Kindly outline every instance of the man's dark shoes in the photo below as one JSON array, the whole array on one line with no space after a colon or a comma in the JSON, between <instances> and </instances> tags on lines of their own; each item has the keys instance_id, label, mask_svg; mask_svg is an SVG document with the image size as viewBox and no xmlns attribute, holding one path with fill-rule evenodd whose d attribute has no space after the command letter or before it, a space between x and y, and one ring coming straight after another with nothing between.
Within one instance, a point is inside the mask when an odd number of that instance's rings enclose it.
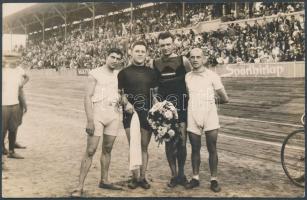
<instances>
[{"instance_id":1,"label":"man's dark shoes","mask_svg":"<svg viewBox=\"0 0 307 200\"><path fill-rule=\"evenodd\" d=\"M7 155L8 153L8 148L7 150L4 146L2 153L3 155Z\"/></svg>"},{"instance_id":2,"label":"man's dark shoes","mask_svg":"<svg viewBox=\"0 0 307 200\"><path fill-rule=\"evenodd\" d=\"M186 177L186 176L179 177L178 175L177 180L178 184L179 184L185 187L186 185L187 183L188 185L188 181Z\"/></svg>"},{"instance_id":3,"label":"man's dark shoes","mask_svg":"<svg viewBox=\"0 0 307 200\"><path fill-rule=\"evenodd\" d=\"M14 152L9 152L7 157L10 158L19 159L23 159L25 158L21 156Z\"/></svg>"},{"instance_id":4,"label":"man's dark shoes","mask_svg":"<svg viewBox=\"0 0 307 200\"><path fill-rule=\"evenodd\" d=\"M221 190L221 189L217 181L216 180L212 180L211 183L210 189L215 192L220 192Z\"/></svg>"},{"instance_id":5,"label":"man's dark shoes","mask_svg":"<svg viewBox=\"0 0 307 200\"><path fill-rule=\"evenodd\" d=\"M26 149L26 147L19 144L20 143L15 143L15 144L14 148L21 149Z\"/></svg>"},{"instance_id":6,"label":"man's dark shoes","mask_svg":"<svg viewBox=\"0 0 307 200\"><path fill-rule=\"evenodd\" d=\"M149 189L150 188L150 184L148 183L146 179L142 179L142 180L138 182L139 186L143 188L144 189Z\"/></svg>"},{"instance_id":7,"label":"man's dark shoes","mask_svg":"<svg viewBox=\"0 0 307 200\"><path fill-rule=\"evenodd\" d=\"M190 182L188 182L185 186L186 189L191 189L199 186L200 184L199 180L195 179L191 179Z\"/></svg>"},{"instance_id":8,"label":"man's dark shoes","mask_svg":"<svg viewBox=\"0 0 307 200\"><path fill-rule=\"evenodd\" d=\"M100 181L99 186L99 188L107 189L114 190L122 190L122 188L120 187L118 187L112 184L108 184L103 182L104 181Z\"/></svg>"},{"instance_id":9,"label":"man's dark shoes","mask_svg":"<svg viewBox=\"0 0 307 200\"><path fill-rule=\"evenodd\" d=\"M138 181L134 178L130 180L128 184L128 188L132 189L136 189L139 185Z\"/></svg>"},{"instance_id":10,"label":"man's dark shoes","mask_svg":"<svg viewBox=\"0 0 307 200\"><path fill-rule=\"evenodd\" d=\"M2 170L4 171L8 171L8 169L6 165L2 162Z\"/></svg>"},{"instance_id":11,"label":"man's dark shoes","mask_svg":"<svg viewBox=\"0 0 307 200\"><path fill-rule=\"evenodd\" d=\"M178 184L178 178L176 177L172 177L170 181L167 185L168 187L173 188L177 186Z\"/></svg>"}]
</instances>

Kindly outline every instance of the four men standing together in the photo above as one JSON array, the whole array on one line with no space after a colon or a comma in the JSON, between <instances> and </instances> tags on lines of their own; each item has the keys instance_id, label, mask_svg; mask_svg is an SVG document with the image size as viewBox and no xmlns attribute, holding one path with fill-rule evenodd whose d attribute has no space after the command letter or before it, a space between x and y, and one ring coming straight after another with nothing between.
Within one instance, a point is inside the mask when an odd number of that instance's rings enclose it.
<instances>
[{"instance_id":1,"label":"four men standing together","mask_svg":"<svg viewBox=\"0 0 307 200\"><path fill-rule=\"evenodd\" d=\"M217 179L217 165L218 161L216 145L219 124L215 102L215 92L219 98L221 104L229 101L219 76L205 67L207 58L200 49L193 49L189 54L190 62L185 56L179 56L174 53L174 38L169 32L159 33L158 42L163 57L151 61L149 66L144 65L147 54L147 45L141 41L135 42L131 48L131 64L118 72L119 64L123 56L119 49L111 49L108 54L105 66L92 70L89 74L84 101L87 120L86 131L88 135L86 152L81 164L79 184L72 194L74 196L80 196L83 191L84 181L91 165L93 156L97 148L101 134L103 136L101 162L101 179L98 187L108 189L119 190L121 189L108 181L108 171L110 163L112 147L120 127L124 126L129 143L130 143L130 125L133 113L137 113L140 123L142 165L139 170L132 171L133 177L127 187L134 189L140 186L145 189L149 189L150 185L146 178L146 171L148 163L148 146L152 135L150 126L147 121L147 115L154 102L166 100L172 102L177 109L181 135L179 142L175 144L166 142L165 149L172 177L167 185L172 188L178 185L182 185L189 189L199 186L199 175L201 134L205 132L207 147L209 154L209 163L211 175L211 189L215 192L219 192L220 188ZM187 153L186 148L187 133L192 147L192 160L193 178L189 183L184 172L184 167Z\"/></svg>"}]
</instances>

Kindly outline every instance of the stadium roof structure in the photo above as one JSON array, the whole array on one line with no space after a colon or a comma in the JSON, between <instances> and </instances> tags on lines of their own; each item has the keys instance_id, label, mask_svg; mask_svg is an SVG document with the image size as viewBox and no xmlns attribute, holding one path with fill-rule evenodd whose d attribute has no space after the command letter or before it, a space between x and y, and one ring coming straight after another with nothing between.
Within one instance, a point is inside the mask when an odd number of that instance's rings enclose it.
<instances>
[{"instance_id":1,"label":"stadium roof structure","mask_svg":"<svg viewBox=\"0 0 307 200\"><path fill-rule=\"evenodd\" d=\"M30 7L24 9L11 15L7 16L3 19L3 33L22 34L26 34L37 31L37 32L47 28L52 28L66 23L67 24L71 23L75 21L79 21L88 18L92 18L93 16L106 15L110 13L125 9L130 8L131 4L130 2L97 2L85 3L78 2L74 3L39 3ZM133 6L139 6L142 4L133 2Z\"/></svg>"}]
</instances>

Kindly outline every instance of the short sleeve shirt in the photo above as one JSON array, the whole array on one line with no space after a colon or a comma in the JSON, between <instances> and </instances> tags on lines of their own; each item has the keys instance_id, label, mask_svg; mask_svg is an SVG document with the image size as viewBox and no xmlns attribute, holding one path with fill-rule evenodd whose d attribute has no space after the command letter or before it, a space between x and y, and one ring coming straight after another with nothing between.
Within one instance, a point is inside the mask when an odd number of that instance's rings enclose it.
<instances>
[{"instance_id":1,"label":"short sleeve shirt","mask_svg":"<svg viewBox=\"0 0 307 200\"><path fill-rule=\"evenodd\" d=\"M194 72L193 71L188 73L187 74L185 78L187 88L189 97L189 106L191 105L195 106L203 102L215 102L215 90L218 90L223 88L224 87L219 76L214 72L208 69L204 70L206 71L200 73Z\"/></svg>"},{"instance_id":2,"label":"short sleeve shirt","mask_svg":"<svg viewBox=\"0 0 307 200\"><path fill-rule=\"evenodd\" d=\"M114 70L111 74L108 70L107 72L106 66L103 66L90 71L89 74L91 76L97 81L96 86L94 90L94 94L92 97L92 102L104 101L102 102L107 104L104 105L108 105L111 103L116 103L119 99L117 76L118 74L118 70Z\"/></svg>"},{"instance_id":3,"label":"short sleeve shirt","mask_svg":"<svg viewBox=\"0 0 307 200\"><path fill-rule=\"evenodd\" d=\"M23 77L25 75L25 71L20 67L19 66L15 68L6 68L8 67L2 68L2 105L14 105L19 104L18 95L19 91L19 87L20 87L22 83Z\"/></svg>"}]
</instances>

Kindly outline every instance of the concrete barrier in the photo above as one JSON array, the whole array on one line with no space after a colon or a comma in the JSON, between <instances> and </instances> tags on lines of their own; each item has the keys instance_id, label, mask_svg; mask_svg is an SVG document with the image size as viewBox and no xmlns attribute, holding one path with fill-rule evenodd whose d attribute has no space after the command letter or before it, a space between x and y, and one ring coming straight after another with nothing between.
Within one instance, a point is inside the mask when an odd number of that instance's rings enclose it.
<instances>
[{"instance_id":1,"label":"concrete barrier","mask_svg":"<svg viewBox=\"0 0 307 200\"><path fill-rule=\"evenodd\" d=\"M37 75L44 76L76 76L77 74L77 73L76 69L61 69L57 71L54 69L30 69L32 70L27 70L27 72L29 75L33 75L33 76Z\"/></svg>"},{"instance_id":2,"label":"concrete barrier","mask_svg":"<svg viewBox=\"0 0 307 200\"><path fill-rule=\"evenodd\" d=\"M277 63L252 63L236 64L220 65L215 67L209 68L219 74L222 77L283 77L288 78L305 77L305 62L279 62ZM32 69L27 72L32 76L38 75L43 76L86 76L88 71L85 69L78 72L76 69L62 69L58 71L54 69L42 69L40 70L36 69Z\"/></svg>"}]
</instances>

